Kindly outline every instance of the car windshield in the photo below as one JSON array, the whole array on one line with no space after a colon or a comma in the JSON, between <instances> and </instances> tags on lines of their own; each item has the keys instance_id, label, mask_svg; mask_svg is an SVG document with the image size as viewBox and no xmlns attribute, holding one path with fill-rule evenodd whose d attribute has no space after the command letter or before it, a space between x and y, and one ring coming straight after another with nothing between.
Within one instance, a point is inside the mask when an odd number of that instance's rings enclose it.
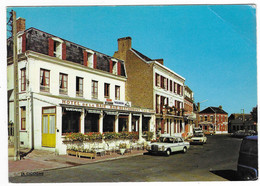
<instances>
[{"instance_id":1,"label":"car windshield","mask_svg":"<svg viewBox=\"0 0 260 186\"><path fill-rule=\"evenodd\" d=\"M203 137L203 133L195 133L194 136L197 137Z\"/></svg>"},{"instance_id":2,"label":"car windshield","mask_svg":"<svg viewBox=\"0 0 260 186\"><path fill-rule=\"evenodd\" d=\"M174 138L164 137L160 137L159 140L159 142L168 143L174 143L172 142L176 140Z\"/></svg>"}]
</instances>

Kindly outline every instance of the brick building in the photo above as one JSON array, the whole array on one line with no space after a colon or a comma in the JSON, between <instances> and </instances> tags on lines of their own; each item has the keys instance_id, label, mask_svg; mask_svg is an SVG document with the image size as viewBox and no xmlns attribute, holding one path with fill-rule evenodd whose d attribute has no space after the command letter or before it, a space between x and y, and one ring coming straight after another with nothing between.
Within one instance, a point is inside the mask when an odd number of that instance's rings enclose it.
<instances>
[{"instance_id":1,"label":"brick building","mask_svg":"<svg viewBox=\"0 0 260 186\"><path fill-rule=\"evenodd\" d=\"M217 107L209 107L203 110L198 113L198 118L199 120L197 125L203 129L205 133L213 132L217 134L228 133L228 113L223 110L221 106Z\"/></svg>"},{"instance_id":2,"label":"brick building","mask_svg":"<svg viewBox=\"0 0 260 186\"><path fill-rule=\"evenodd\" d=\"M126 84L126 100L131 102L133 106L144 108L152 109L156 111L156 115L151 118L151 125L146 130L152 131L158 134L178 135L181 136L184 131L183 109L184 107L184 85L185 79L181 76L165 66L163 63L163 59L151 59L138 51L132 48L131 37L127 37L118 39L118 51L115 52L114 57L122 60L125 62L126 70L128 76Z\"/></svg>"},{"instance_id":3,"label":"brick building","mask_svg":"<svg viewBox=\"0 0 260 186\"><path fill-rule=\"evenodd\" d=\"M189 87L185 85L184 92L184 112L185 130L184 137L187 137L192 135L193 133L193 128L195 127L196 115L194 112L194 97L193 92Z\"/></svg>"}]
</instances>

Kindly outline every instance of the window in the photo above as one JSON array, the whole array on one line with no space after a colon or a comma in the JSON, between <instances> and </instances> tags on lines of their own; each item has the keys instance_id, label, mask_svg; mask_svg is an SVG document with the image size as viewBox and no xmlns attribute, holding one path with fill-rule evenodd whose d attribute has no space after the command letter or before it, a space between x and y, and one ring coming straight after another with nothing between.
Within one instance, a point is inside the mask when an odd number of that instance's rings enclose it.
<instances>
[{"instance_id":1,"label":"window","mask_svg":"<svg viewBox=\"0 0 260 186\"><path fill-rule=\"evenodd\" d=\"M68 76L69 75L65 74L60 73L59 78L59 93L62 94L67 94L68 92Z\"/></svg>"},{"instance_id":2,"label":"window","mask_svg":"<svg viewBox=\"0 0 260 186\"><path fill-rule=\"evenodd\" d=\"M93 63L94 59L93 55L94 56L92 51L87 50L85 51L84 52L84 66L89 66L87 67L93 68Z\"/></svg>"},{"instance_id":3,"label":"window","mask_svg":"<svg viewBox=\"0 0 260 186\"><path fill-rule=\"evenodd\" d=\"M207 121L208 118L206 114L204 117L204 121Z\"/></svg>"},{"instance_id":4,"label":"window","mask_svg":"<svg viewBox=\"0 0 260 186\"><path fill-rule=\"evenodd\" d=\"M109 98L110 94L110 84L105 83L104 86L104 96L105 98Z\"/></svg>"},{"instance_id":5,"label":"window","mask_svg":"<svg viewBox=\"0 0 260 186\"><path fill-rule=\"evenodd\" d=\"M113 61L112 65L113 64L112 72L113 74L117 74L117 62Z\"/></svg>"},{"instance_id":6,"label":"window","mask_svg":"<svg viewBox=\"0 0 260 186\"><path fill-rule=\"evenodd\" d=\"M170 92L172 92L172 80L170 80Z\"/></svg>"},{"instance_id":7,"label":"window","mask_svg":"<svg viewBox=\"0 0 260 186\"><path fill-rule=\"evenodd\" d=\"M26 107L21 107L21 130L26 130Z\"/></svg>"},{"instance_id":8,"label":"window","mask_svg":"<svg viewBox=\"0 0 260 186\"><path fill-rule=\"evenodd\" d=\"M200 120L202 123L203 119L203 116L200 116Z\"/></svg>"},{"instance_id":9,"label":"window","mask_svg":"<svg viewBox=\"0 0 260 186\"><path fill-rule=\"evenodd\" d=\"M83 95L83 78L79 77L76 77L76 96L82 97Z\"/></svg>"},{"instance_id":10,"label":"window","mask_svg":"<svg viewBox=\"0 0 260 186\"><path fill-rule=\"evenodd\" d=\"M115 86L115 98L116 100L120 100L120 86Z\"/></svg>"},{"instance_id":11,"label":"window","mask_svg":"<svg viewBox=\"0 0 260 186\"><path fill-rule=\"evenodd\" d=\"M21 91L26 91L26 68L22 68L24 69L21 69Z\"/></svg>"},{"instance_id":12,"label":"window","mask_svg":"<svg viewBox=\"0 0 260 186\"><path fill-rule=\"evenodd\" d=\"M156 113L160 113L160 96L158 95L156 95Z\"/></svg>"},{"instance_id":13,"label":"window","mask_svg":"<svg viewBox=\"0 0 260 186\"><path fill-rule=\"evenodd\" d=\"M160 87L160 75L156 73L156 86L159 87Z\"/></svg>"},{"instance_id":14,"label":"window","mask_svg":"<svg viewBox=\"0 0 260 186\"><path fill-rule=\"evenodd\" d=\"M56 57L61 58L62 50L62 46L61 42L55 41L54 42L54 51L53 49L54 57Z\"/></svg>"},{"instance_id":15,"label":"window","mask_svg":"<svg viewBox=\"0 0 260 186\"><path fill-rule=\"evenodd\" d=\"M41 69L40 70L40 91L49 92L50 86L50 72L49 70Z\"/></svg>"},{"instance_id":16,"label":"window","mask_svg":"<svg viewBox=\"0 0 260 186\"><path fill-rule=\"evenodd\" d=\"M177 93L177 83L174 82L174 93Z\"/></svg>"},{"instance_id":17,"label":"window","mask_svg":"<svg viewBox=\"0 0 260 186\"><path fill-rule=\"evenodd\" d=\"M93 99L97 99L98 97L98 82L93 80L92 81L92 97Z\"/></svg>"},{"instance_id":18,"label":"window","mask_svg":"<svg viewBox=\"0 0 260 186\"><path fill-rule=\"evenodd\" d=\"M210 121L213 121L213 116L210 116Z\"/></svg>"}]
</instances>

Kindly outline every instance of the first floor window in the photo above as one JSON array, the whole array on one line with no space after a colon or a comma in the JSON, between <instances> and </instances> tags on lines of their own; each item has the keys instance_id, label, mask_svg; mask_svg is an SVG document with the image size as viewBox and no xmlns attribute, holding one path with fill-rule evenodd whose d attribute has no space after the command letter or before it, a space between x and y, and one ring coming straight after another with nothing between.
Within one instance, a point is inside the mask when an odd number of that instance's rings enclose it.
<instances>
[{"instance_id":1,"label":"first floor window","mask_svg":"<svg viewBox=\"0 0 260 186\"><path fill-rule=\"evenodd\" d=\"M76 77L76 96L78 96L82 97L83 95L83 78L79 77Z\"/></svg>"},{"instance_id":2,"label":"first floor window","mask_svg":"<svg viewBox=\"0 0 260 186\"><path fill-rule=\"evenodd\" d=\"M26 91L26 68L22 68L24 69L21 69L21 91Z\"/></svg>"},{"instance_id":3,"label":"first floor window","mask_svg":"<svg viewBox=\"0 0 260 186\"><path fill-rule=\"evenodd\" d=\"M21 130L26 130L26 107L21 107Z\"/></svg>"},{"instance_id":4,"label":"first floor window","mask_svg":"<svg viewBox=\"0 0 260 186\"><path fill-rule=\"evenodd\" d=\"M40 91L49 92L50 86L50 71L45 69L40 69Z\"/></svg>"},{"instance_id":5,"label":"first floor window","mask_svg":"<svg viewBox=\"0 0 260 186\"><path fill-rule=\"evenodd\" d=\"M115 98L116 100L120 100L120 86L115 86Z\"/></svg>"},{"instance_id":6,"label":"first floor window","mask_svg":"<svg viewBox=\"0 0 260 186\"><path fill-rule=\"evenodd\" d=\"M59 78L59 93L62 94L67 94L68 92L68 76L69 75L65 74L60 73Z\"/></svg>"},{"instance_id":7,"label":"first floor window","mask_svg":"<svg viewBox=\"0 0 260 186\"><path fill-rule=\"evenodd\" d=\"M92 98L97 99L98 97L98 82L93 80L92 81Z\"/></svg>"},{"instance_id":8,"label":"first floor window","mask_svg":"<svg viewBox=\"0 0 260 186\"><path fill-rule=\"evenodd\" d=\"M106 83L104 85L104 96L105 98L109 98L110 94L110 84Z\"/></svg>"}]
</instances>

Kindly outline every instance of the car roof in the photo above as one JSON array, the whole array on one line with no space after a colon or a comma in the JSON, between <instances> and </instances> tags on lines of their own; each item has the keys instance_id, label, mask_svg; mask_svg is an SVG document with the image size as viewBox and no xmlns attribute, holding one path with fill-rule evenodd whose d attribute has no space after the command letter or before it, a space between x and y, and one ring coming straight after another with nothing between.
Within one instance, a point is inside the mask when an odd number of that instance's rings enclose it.
<instances>
[{"instance_id":1,"label":"car roof","mask_svg":"<svg viewBox=\"0 0 260 186\"><path fill-rule=\"evenodd\" d=\"M258 136L248 136L243 139L254 140L258 140Z\"/></svg>"}]
</instances>

